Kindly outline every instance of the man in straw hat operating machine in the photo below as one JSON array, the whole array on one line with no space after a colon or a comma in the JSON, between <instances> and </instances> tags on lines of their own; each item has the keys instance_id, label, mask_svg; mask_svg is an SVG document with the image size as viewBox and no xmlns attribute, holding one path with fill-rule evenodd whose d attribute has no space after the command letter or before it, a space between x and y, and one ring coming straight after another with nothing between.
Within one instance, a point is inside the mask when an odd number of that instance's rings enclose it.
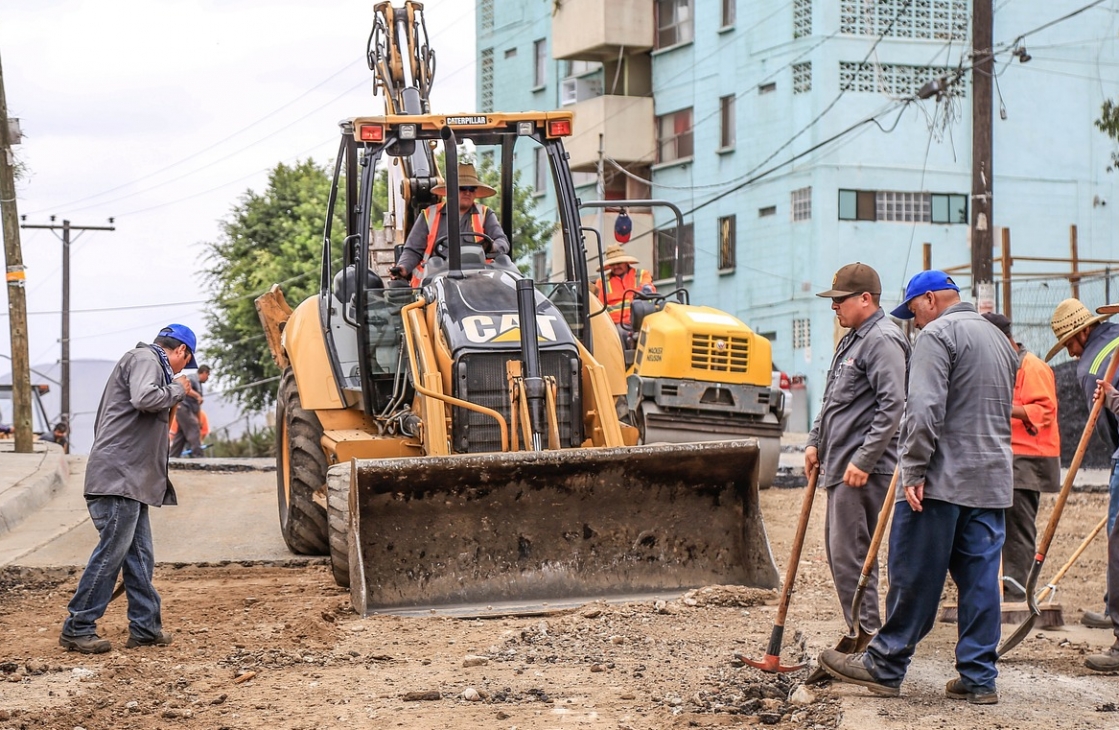
<instances>
[{"instance_id":1,"label":"man in straw hat operating machine","mask_svg":"<svg viewBox=\"0 0 1119 730\"><path fill-rule=\"evenodd\" d=\"M612 319L616 325L630 322L630 307L624 305L626 291L633 291L648 293L655 293L651 272L632 266L639 263L637 258L626 253L620 244L608 246L603 264L603 271L605 275L605 296L603 292L603 279L597 279L594 284L595 294L605 305Z\"/></svg>"},{"instance_id":2,"label":"man in straw hat operating machine","mask_svg":"<svg viewBox=\"0 0 1119 730\"><path fill-rule=\"evenodd\" d=\"M465 163L458 166L459 192L457 204L464 241L482 245L488 254L509 254L510 244L494 212L477 200L492 196L496 193L495 189L481 182L473 164ZM413 287L418 286L423 276L424 265L433 253L437 242L447 236L446 207L449 202L445 201L426 208L409 233L402 253L391 273L393 278L404 279L411 275ZM448 192L443 182L432 189L433 194L445 196ZM483 235L473 236L469 232Z\"/></svg>"},{"instance_id":3,"label":"man in straw hat operating machine","mask_svg":"<svg viewBox=\"0 0 1119 730\"><path fill-rule=\"evenodd\" d=\"M1070 357L1077 359L1077 379L1083 389L1089 410L1093 404L1098 380L1104 376L1112 350L1119 345L1119 324L1105 321L1111 314L1093 315L1083 303L1070 297L1058 305L1051 318L1051 327L1058 340L1045 357L1048 362L1064 348ZM1119 447L1119 419L1105 408L1096 422L1097 435L1112 449ZM1109 535L1119 511L1119 450L1112 456L1112 470L1110 478L1107 529ZM1080 621L1093 628L1112 629L1112 621L1107 611L1105 598L1105 610L1100 612L1086 611Z\"/></svg>"}]
</instances>

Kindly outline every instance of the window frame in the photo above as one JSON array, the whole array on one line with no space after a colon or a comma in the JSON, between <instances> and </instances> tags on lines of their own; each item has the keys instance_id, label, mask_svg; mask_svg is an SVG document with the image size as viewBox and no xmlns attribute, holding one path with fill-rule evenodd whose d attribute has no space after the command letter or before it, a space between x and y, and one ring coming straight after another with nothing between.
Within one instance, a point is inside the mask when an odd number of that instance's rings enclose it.
<instances>
[{"instance_id":1,"label":"window frame","mask_svg":"<svg viewBox=\"0 0 1119 730\"><path fill-rule=\"evenodd\" d=\"M730 272L736 268L737 239L736 222L736 214L731 214L726 216L722 216L717 219L718 267L719 272Z\"/></svg>"},{"instance_id":2,"label":"window frame","mask_svg":"<svg viewBox=\"0 0 1119 730\"><path fill-rule=\"evenodd\" d=\"M533 47L534 77L534 89L539 89L544 87L547 82L547 38L542 38L534 41Z\"/></svg>"},{"instance_id":3,"label":"window frame","mask_svg":"<svg viewBox=\"0 0 1119 730\"><path fill-rule=\"evenodd\" d=\"M675 246L676 225L668 228L657 229L655 233L655 244L653 248L653 277L655 281L673 281L676 276L675 258L674 251L669 249ZM683 227L683 234L679 240L682 278L694 276L695 249L694 244L694 223L685 223Z\"/></svg>"},{"instance_id":4,"label":"window frame","mask_svg":"<svg viewBox=\"0 0 1119 730\"><path fill-rule=\"evenodd\" d=\"M734 26L736 19L736 6L737 0L722 0L721 5L721 21L720 30L730 28Z\"/></svg>"},{"instance_id":5,"label":"window frame","mask_svg":"<svg viewBox=\"0 0 1119 730\"><path fill-rule=\"evenodd\" d=\"M734 148L736 144L736 95L732 94L720 97L719 103L720 115L720 142L718 151L726 151Z\"/></svg>"},{"instance_id":6,"label":"window frame","mask_svg":"<svg viewBox=\"0 0 1119 730\"><path fill-rule=\"evenodd\" d=\"M695 25L694 0L655 0L655 19L654 50L660 50L672 48L693 42L695 35ZM661 23L667 9L671 14L671 22ZM679 18L681 9L685 9L687 17L683 19ZM671 42L665 41L664 37L671 32Z\"/></svg>"},{"instance_id":7,"label":"window frame","mask_svg":"<svg viewBox=\"0 0 1119 730\"><path fill-rule=\"evenodd\" d=\"M693 107L688 107L663 114L655 117L656 127L656 161L657 165L676 163L693 159L694 155L694 118ZM686 115L687 125L686 131L677 131L677 119L682 115ZM672 125L671 135L665 136L663 126L667 122ZM670 145L674 153L671 157L666 157L664 152Z\"/></svg>"},{"instance_id":8,"label":"window frame","mask_svg":"<svg viewBox=\"0 0 1119 730\"><path fill-rule=\"evenodd\" d=\"M799 222L811 220L812 206L812 186L807 186L795 189L790 192L790 217L792 222Z\"/></svg>"}]
</instances>

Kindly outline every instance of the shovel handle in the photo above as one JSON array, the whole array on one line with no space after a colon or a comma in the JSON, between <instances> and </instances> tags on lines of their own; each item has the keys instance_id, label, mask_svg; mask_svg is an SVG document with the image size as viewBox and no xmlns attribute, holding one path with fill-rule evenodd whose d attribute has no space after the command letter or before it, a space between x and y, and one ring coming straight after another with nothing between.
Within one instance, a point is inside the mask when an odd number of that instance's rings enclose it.
<instances>
[{"instance_id":1,"label":"shovel handle","mask_svg":"<svg viewBox=\"0 0 1119 730\"><path fill-rule=\"evenodd\" d=\"M819 468L811 470L803 498L797 527L789 559L774 627L776 635L778 628L783 627L791 598L792 589L797 573L818 480ZM779 651L781 638L777 634L776 643ZM775 641L771 638L771 647Z\"/></svg>"},{"instance_id":2,"label":"shovel handle","mask_svg":"<svg viewBox=\"0 0 1119 730\"><path fill-rule=\"evenodd\" d=\"M1102 392L1096 397L1077 449L1068 469L1045 531L1036 551L1035 560L1035 567L1040 568L1050 547L1075 477L1082 461L1104 404L1104 396ZM1119 365L1119 346L1112 354L1106 371L1102 379L1109 382L1113 381Z\"/></svg>"},{"instance_id":3,"label":"shovel handle","mask_svg":"<svg viewBox=\"0 0 1119 730\"><path fill-rule=\"evenodd\" d=\"M1068 560L1058 571L1045 587L1037 595L1036 600L1039 602L1048 597L1051 592L1055 589L1057 583L1061 580L1071 567L1080 557L1089 545L1104 528L1107 521L1106 514L1095 527L1084 539Z\"/></svg>"},{"instance_id":4,"label":"shovel handle","mask_svg":"<svg viewBox=\"0 0 1119 730\"><path fill-rule=\"evenodd\" d=\"M859 617L862 603L873 566L877 558L884 535L892 514L900 471L900 459L894 472L878 516L876 527L871 540L851 605L851 615L852 619L851 634L863 633Z\"/></svg>"}]
</instances>

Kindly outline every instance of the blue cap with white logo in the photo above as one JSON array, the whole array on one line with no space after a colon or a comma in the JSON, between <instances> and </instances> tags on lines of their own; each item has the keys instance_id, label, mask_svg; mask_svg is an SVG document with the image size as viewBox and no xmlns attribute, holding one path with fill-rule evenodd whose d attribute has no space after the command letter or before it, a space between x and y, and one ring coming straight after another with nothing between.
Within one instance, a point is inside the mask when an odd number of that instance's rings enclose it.
<instances>
[{"instance_id":1,"label":"blue cap with white logo","mask_svg":"<svg viewBox=\"0 0 1119 730\"><path fill-rule=\"evenodd\" d=\"M959 293L959 288L951 278L945 272L938 270L929 270L920 272L911 278L906 288L903 303L890 312L892 316L899 319L911 319L915 316L908 308L908 303L915 298L930 292L946 290L953 290Z\"/></svg>"},{"instance_id":2,"label":"blue cap with white logo","mask_svg":"<svg viewBox=\"0 0 1119 730\"><path fill-rule=\"evenodd\" d=\"M196 336L190 328L181 324L171 324L160 330L159 336L164 337L169 337L178 340L187 346L191 354L190 359L185 368L196 368L197 366L194 355L197 344Z\"/></svg>"}]
</instances>

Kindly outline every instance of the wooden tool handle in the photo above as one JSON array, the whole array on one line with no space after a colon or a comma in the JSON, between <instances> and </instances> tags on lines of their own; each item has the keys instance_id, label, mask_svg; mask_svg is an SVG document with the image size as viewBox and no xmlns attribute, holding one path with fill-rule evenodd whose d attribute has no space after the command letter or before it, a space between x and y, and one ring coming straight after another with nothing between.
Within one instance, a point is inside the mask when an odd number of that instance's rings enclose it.
<instances>
[{"instance_id":1,"label":"wooden tool handle","mask_svg":"<svg viewBox=\"0 0 1119 730\"><path fill-rule=\"evenodd\" d=\"M1043 562L1053 539L1075 476L1082 461L1092 434L1103 407L1105 396L1101 391L1096 398L1085 426L1077 449L1068 469L1045 531L1036 551L1035 561ZM1119 346L1114 351L1102 380L1112 382L1119 367Z\"/></svg>"},{"instance_id":2,"label":"wooden tool handle","mask_svg":"<svg viewBox=\"0 0 1119 730\"><path fill-rule=\"evenodd\" d=\"M893 511L897 484L900 473L900 456L899 462L895 469L882 506L879 513L877 523L863 566L860 582L868 578L878 554L885 532Z\"/></svg>"},{"instance_id":3,"label":"wooden tool handle","mask_svg":"<svg viewBox=\"0 0 1119 730\"><path fill-rule=\"evenodd\" d=\"M790 601L792 589L797 573L801 554L813 503L819 472L818 467L811 472L802 502L798 525L788 563L776 620L777 624L783 626Z\"/></svg>"},{"instance_id":4,"label":"wooden tool handle","mask_svg":"<svg viewBox=\"0 0 1119 730\"><path fill-rule=\"evenodd\" d=\"M1038 601L1044 600L1052 591L1057 583L1061 580L1071 567L1079 558L1089 545L1103 529L1107 522L1107 516L1105 515L1096 526L1085 538L1069 559L1054 576L1045 587L1037 596Z\"/></svg>"}]
</instances>

